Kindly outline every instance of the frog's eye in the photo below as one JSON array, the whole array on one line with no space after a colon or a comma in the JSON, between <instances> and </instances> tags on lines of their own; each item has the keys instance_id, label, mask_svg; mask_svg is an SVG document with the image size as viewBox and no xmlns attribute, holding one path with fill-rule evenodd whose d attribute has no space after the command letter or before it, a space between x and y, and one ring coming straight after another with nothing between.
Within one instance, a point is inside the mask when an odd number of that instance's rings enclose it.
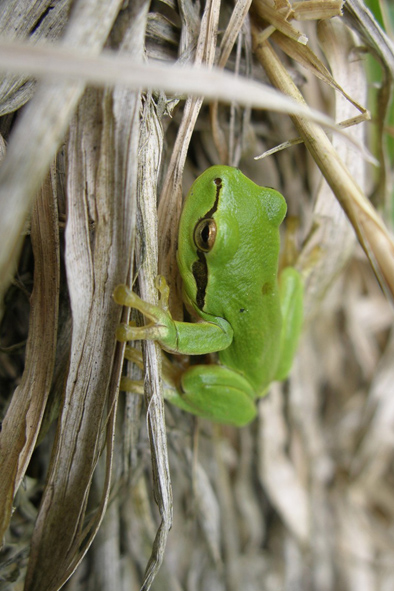
<instances>
[{"instance_id":1,"label":"frog's eye","mask_svg":"<svg viewBox=\"0 0 394 591\"><path fill-rule=\"evenodd\" d=\"M217 228L215 220L211 218L207 218L199 221L195 228L194 233L194 241L198 249L204 252L210 252L214 245L216 238L217 232Z\"/></svg>"}]
</instances>

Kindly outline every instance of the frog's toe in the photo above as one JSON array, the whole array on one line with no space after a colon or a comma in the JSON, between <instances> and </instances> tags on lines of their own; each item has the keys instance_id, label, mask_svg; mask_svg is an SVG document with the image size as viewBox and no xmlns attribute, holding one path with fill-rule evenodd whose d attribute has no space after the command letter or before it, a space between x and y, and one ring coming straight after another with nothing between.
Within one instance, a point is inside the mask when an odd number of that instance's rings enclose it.
<instances>
[{"instance_id":1,"label":"frog's toe","mask_svg":"<svg viewBox=\"0 0 394 591\"><path fill-rule=\"evenodd\" d=\"M124 305L129 307L133 307L134 299L135 295L129 287L124 284L121 284L116 287L113 293L113 298L116 303L120 305Z\"/></svg>"},{"instance_id":2,"label":"frog's toe","mask_svg":"<svg viewBox=\"0 0 394 591\"><path fill-rule=\"evenodd\" d=\"M140 395L144 394L144 380L134 380L126 376L122 376L120 383L120 390L123 391L129 392Z\"/></svg>"},{"instance_id":3,"label":"frog's toe","mask_svg":"<svg viewBox=\"0 0 394 591\"><path fill-rule=\"evenodd\" d=\"M121 342L126 342L135 339L134 335L135 333L135 327L130 326L126 324L123 323L119 325L118 326L116 330L116 339Z\"/></svg>"}]
</instances>

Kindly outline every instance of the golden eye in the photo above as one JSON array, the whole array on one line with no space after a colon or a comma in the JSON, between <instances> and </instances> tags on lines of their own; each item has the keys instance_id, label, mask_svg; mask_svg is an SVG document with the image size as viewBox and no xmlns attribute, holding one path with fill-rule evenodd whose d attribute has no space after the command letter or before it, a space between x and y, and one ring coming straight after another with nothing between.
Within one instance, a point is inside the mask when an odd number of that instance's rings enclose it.
<instances>
[{"instance_id":1,"label":"golden eye","mask_svg":"<svg viewBox=\"0 0 394 591\"><path fill-rule=\"evenodd\" d=\"M209 252L213 247L215 242L217 231L217 227L214 219L210 218L211 219L203 219L196 225L194 233L194 241L198 249L204 252Z\"/></svg>"}]
</instances>

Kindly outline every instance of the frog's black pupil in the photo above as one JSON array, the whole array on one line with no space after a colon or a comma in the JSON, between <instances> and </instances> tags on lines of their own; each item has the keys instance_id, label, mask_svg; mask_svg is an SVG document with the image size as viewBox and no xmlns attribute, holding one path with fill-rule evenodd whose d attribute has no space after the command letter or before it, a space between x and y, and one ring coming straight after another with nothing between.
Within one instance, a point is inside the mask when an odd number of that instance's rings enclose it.
<instances>
[{"instance_id":1,"label":"frog's black pupil","mask_svg":"<svg viewBox=\"0 0 394 591\"><path fill-rule=\"evenodd\" d=\"M206 244L208 243L209 235L209 224L206 224L203 229L202 228L201 235L202 241Z\"/></svg>"}]
</instances>

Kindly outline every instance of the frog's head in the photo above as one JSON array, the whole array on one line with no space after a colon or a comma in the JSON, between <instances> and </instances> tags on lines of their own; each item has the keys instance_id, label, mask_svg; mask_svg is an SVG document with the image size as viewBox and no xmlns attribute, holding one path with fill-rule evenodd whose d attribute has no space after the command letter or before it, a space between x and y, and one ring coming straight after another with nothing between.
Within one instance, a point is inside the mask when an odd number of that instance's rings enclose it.
<instances>
[{"instance_id":1,"label":"frog's head","mask_svg":"<svg viewBox=\"0 0 394 591\"><path fill-rule=\"evenodd\" d=\"M242 174L240 170L225 166L213 166L198 177L192 186L186 198L180 221L177 258L187 300L198 310L203 311L208 289L214 290L216 295L220 297L220 286L228 285L223 289L236 288L247 266L249 270L252 258L260 255L260 251L274 247L279 251L279 239L278 228L286 212L286 204L284 198L276 191L259 187Z\"/></svg>"}]
</instances>

